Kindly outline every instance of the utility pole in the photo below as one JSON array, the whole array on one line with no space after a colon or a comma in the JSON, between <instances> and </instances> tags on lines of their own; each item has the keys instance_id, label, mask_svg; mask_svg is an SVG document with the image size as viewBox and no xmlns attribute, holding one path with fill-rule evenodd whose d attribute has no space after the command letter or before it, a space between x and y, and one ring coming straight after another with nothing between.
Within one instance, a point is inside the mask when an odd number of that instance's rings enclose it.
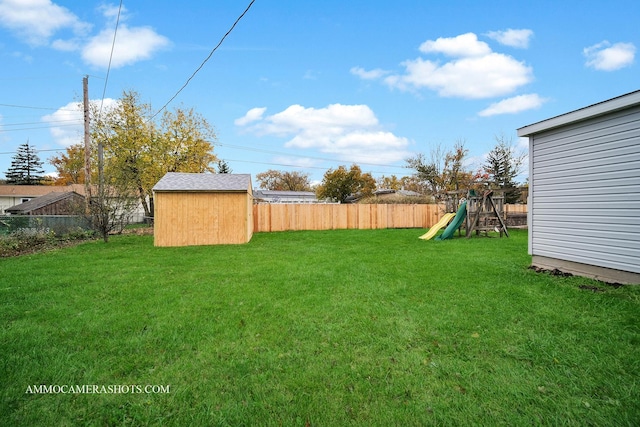
<instances>
[{"instance_id":1,"label":"utility pole","mask_svg":"<svg viewBox=\"0 0 640 427\"><path fill-rule=\"evenodd\" d=\"M90 138L90 113L89 108L88 85L88 76L83 77L83 96L84 118L84 156L85 194L86 206L88 210L91 195L91 172L90 161L91 157Z\"/></svg>"}]
</instances>

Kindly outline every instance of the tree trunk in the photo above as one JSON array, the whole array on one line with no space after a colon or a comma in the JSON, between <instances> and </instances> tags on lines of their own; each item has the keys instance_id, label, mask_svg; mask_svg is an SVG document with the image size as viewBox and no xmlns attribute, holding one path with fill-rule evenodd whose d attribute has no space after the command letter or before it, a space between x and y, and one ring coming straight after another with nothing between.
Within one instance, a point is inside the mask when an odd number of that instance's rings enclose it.
<instances>
[{"instance_id":1,"label":"tree trunk","mask_svg":"<svg viewBox=\"0 0 640 427\"><path fill-rule=\"evenodd\" d=\"M145 192L142 186L138 186L138 193L140 201L143 207L145 217L149 217L152 216L151 211L151 210L148 203L147 204L146 196Z\"/></svg>"}]
</instances>

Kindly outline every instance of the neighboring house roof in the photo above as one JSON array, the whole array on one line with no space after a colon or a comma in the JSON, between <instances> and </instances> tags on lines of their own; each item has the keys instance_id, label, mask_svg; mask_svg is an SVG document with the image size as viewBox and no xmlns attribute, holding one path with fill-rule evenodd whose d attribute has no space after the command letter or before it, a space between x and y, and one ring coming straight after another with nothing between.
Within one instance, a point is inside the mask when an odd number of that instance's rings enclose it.
<instances>
[{"instance_id":1,"label":"neighboring house roof","mask_svg":"<svg viewBox=\"0 0 640 427\"><path fill-rule=\"evenodd\" d=\"M317 198L315 193L310 191L291 191L269 190L256 190L253 192L254 198L272 202L284 202L288 201L309 202L316 202Z\"/></svg>"},{"instance_id":2,"label":"neighboring house roof","mask_svg":"<svg viewBox=\"0 0 640 427\"><path fill-rule=\"evenodd\" d=\"M0 197L36 197L45 195L54 192L68 192L72 191L84 196L84 184L74 184L66 186L33 185L5 185L0 185Z\"/></svg>"},{"instance_id":3,"label":"neighboring house roof","mask_svg":"<svg viewBox=\"0 0 640 427\"><path fill-rule=\"evenodd\" d=\"M75 196L80 197L84 197L74 191L66 192L56 192L54 191L42 196L40 196L28 201L14 206L5 210L7 212L13 214L25 214L52 204Z\"/></svg>"},{"instance_id":4,"label":"neighboring house roof","mask_svg":"<svg viewBox=\"0 0 640 427\"><path fill-rule=\"evenodd\" d=\"M403 196L414 197L420 197L423 195L419 193L409 190L398 190L397 193Z\"/></svg>"},{"instance_id":5,"label":"neighboring house roof","mask_svg":"<svg viewBox=\"0 0 640 427\"><path fill-rule=\"evenodd\" d=\"M408 190L379 189L372 194L375 196L388 198L392 198L398 196L415 197L419 197L423 196L419 193ZM355 203L361 199L362 195L359 193L357 194L352 194L346 198L345 203Z\"/></svg>"},{"instance_id":6,"label":"neighboring house roof","mask_svg":"<svg viewBox=\"0 0 640 427\"><path fill-rule=\"evenodd\" d=\"M250 174L221 174L199 173L181 173L169 172L153 187L153 191L249 191L251 187L251 178Z\"/></svg>"},{"instance_id":7,"label":"neighboring house roof","mask_svg":"<svg viewBox=\"0 0 640 427\"><path fill-rule=\"evenodd\" d=\"M310 191L295 191L273 190L256 190L255 193L260 194L267 196L276 197L315 197L315 193Z\"/></svg>"},{"instance_id":8,"label":"neighboring house roof","mask_svg":"<svg viewBox=\"0 0 640 427\"><path fill-rule=\"evenodd\" d=\"M421 194L413 191L400 189L402 190L384 189L379 189L374 192L374 195L378 196L382 195L391 194L396 194L401 196L416 197L422 196Z\"/></svg>"}]
</instances>

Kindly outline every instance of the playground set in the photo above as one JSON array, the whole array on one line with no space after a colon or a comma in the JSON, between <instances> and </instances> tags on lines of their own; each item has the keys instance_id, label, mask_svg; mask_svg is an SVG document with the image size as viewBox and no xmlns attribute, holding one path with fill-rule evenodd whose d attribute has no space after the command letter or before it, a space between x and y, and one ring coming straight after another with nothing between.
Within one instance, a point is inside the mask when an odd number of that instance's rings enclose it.
<instances>
[{"instance_id":1,"label":"playground set","mask_svg":"<svg viewBox=\"0 0 640 427\"><path fill-rule=\"evenodd\" d=\"M452 238L458 229L458 235L461 235L461 228L465 228L466 237L470 238L474 233L479 236L482 231L487 237L489 231L499 232L501 238L503 234L509 238L508 232L504 219L504 196L496 190L486 190L480 195L474 190L450 192L446 204L447 213L426 233L418 238L425 240L429 240L435 237L435 240L444 240ZM445 227L444 232L436 237L437 233ZM466 198L459 197L466 193Z\"/></svg>"}]
</instances>

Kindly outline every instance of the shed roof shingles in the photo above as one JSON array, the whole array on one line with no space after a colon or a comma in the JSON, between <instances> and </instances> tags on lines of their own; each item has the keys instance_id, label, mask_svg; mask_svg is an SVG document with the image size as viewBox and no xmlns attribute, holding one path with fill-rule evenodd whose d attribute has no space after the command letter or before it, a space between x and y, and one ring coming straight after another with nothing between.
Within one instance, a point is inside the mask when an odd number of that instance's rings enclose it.
<instances>
[{"instance_id":1,"label":"shed roof shingles","mask_svg":"<svg viewBox=\"0 0 640 427\"><path fill-rule=\"evenodd\" d=\"M219 174L197 173L181 173L169 172L153 187L153 191L249 191L251 187L251 183L250 174Z\"/></svg>"},{"instance_id":2,"label":"shed roof shingles","mask_svg":"<svg viewBox=\"0 0 640 427\"><path fill-rule=\"evenodd\" d=\"M6 212L15 213L27 213L65 199L73 197L75 194L78 198L83 196L75 192L56 192L54 191L26 202L19 204L7 209Z\"/></svg>"}]
</instances>

